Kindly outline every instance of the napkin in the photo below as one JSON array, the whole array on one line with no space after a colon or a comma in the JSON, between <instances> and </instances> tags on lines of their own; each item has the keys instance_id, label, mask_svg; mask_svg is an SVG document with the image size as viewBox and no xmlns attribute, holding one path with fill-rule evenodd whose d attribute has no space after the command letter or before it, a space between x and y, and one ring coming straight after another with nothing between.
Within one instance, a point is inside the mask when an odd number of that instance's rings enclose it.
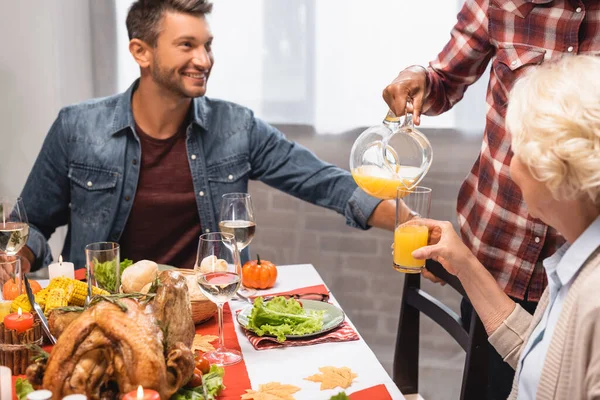
<instances>
[{"instance_id":1,"label":"napkin","mask_svg":"<svg viewBox=\"0 0 600 400\"><path fill-rule=\"evenodd\" d=\"M254 298L260 297L269 298L277 296L298 296L310 294L313 294L325 296L329 296L329 291L325 285L321 284L319 285L305 287L289 291L277 293L256 295L251 297L251 299L256 299Z\"/></svg>"},{"instance_id":2,"label":"napkin","mask_svg":"<svg viewBox=\"0 0 600 400\"><path fill-rule=\"evenodd\" d=\"M393 400L387 389L385 385L381 384L376 386L375 386L350 394L349 397L352 400L371 400L375 399L380 400Z\"/></svg>"},{"instance_id":3,"label":"napkin","mask_svg":"<svg viewBox=\"0 0 600 400\"><path fill-rule=\"evenodd\" d=\"M361 339L357 333L346 320L344 323L337 328L329 332L316 336L303 339L287 339L283 342L278 342L276 338L272 337L264 336L261 337L248 330L245 330L245 335L256 350L264 350L285 347L290 347L305 346L323 343L353 341Z\"/></svg>"},{"instance_id":4,"label":"napkin","mask_svg":"<svg viewBox=\"0 0 600 400\"><path fill-rule=\"evenodd\" d=\"M76 269L74 273L74 276L76 280L85 281L86 279L86 269L84 268L80 268L82 269Z\"/></svg>"}]
</instances>

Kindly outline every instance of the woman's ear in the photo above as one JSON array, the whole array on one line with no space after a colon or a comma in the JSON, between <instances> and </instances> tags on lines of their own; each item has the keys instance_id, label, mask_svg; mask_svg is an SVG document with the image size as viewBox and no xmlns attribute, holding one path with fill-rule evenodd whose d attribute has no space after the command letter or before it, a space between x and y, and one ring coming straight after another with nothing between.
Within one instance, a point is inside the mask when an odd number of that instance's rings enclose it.
<instances>
[{"instance_id":1,"label":"woman's ear","mask_svg":"<svg viewBox=\"0 0 600 400\"><path fill-rule=\"evenodd\" d=\"M151 64L152 58L152 50L150 46L145 42L139 39L135 38L129 41L129 50L137 64L142 68L147 68Z\"/></svg>"}]
</instances>

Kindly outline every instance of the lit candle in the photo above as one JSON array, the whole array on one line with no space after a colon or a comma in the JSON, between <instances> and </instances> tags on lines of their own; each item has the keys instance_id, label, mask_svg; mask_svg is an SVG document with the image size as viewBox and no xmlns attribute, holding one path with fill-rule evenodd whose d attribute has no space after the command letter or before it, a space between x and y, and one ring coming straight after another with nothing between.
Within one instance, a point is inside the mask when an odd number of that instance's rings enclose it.
<instances>
[{"instance_id":1,"label":"lit candle","mask_svg":"<svg viewBox=\"0 0 600 400\"><path fill-rule=\"evenodd\" d=\"M4 320L4 324L7 329L15 330L19 333L24 332L33 327L33 315L27 312L23 313L20 307L18 309L18 313L13 313L5 316Z\"/></svg>"},{"instance_id":2,"label":"lit candle","mask_svg":"<svg viewBox=\"0 0 600 400\"><path fill-rule=\"evenodd\" d=\"M49 278L50 280L57 277L63 276L69 278L74 279L74 264L70 262L63 262L62 254L61 256L60 254L58 263L53 263L49 265Z\"/></svg>"},{"instance_id":3,"label":"lit candle","mask_svg":"<svg viewBox=\"0 0 600 400\"><path fill-rule=\"evenodd\" d=\"M48 390L37 390L32 392L27 395L27 400L51 400L52 396L52 392Z\"/></svg>"},{"instance_id":4,"label":"lit candle","mask_svg":"<svg viewBox=\"0 0 600 400\"><path fill-rule=\"evenodd\" d=\"M10 368L4 366L0 366L0 400L12 400L12 374Z\"/></svg>"},{"instance_id":5,"label":"lit candle","mask_svg":"<svg viewBox=\"0 0 600 400\"><path fill-rule=\"evenodd\" d=\"M160 400L160 396L158 392L150 389L145 389L139 384L137 391L133 391L126 394L121 400Z\"/></svg>"}]
</instances>

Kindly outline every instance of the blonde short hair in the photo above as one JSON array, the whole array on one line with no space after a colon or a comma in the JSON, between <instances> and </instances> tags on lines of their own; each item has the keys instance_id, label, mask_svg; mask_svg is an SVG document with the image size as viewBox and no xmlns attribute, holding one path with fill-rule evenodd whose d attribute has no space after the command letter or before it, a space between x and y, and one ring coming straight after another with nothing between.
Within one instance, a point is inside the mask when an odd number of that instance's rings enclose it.
<instances>
[{"instance_id":1,"label":"blonde short hair","mask_svg":"<svg viewBox=\"0 0 600 400\"><path fill-rule=\"evenodd\" d=\"M559 200L579 198L588 195L596 204L600 204L600 57L586 56L567 56L555 62L548 62L533 70L515 83L510 95L506 118L507 130L512 136L512 150L529 169L536 179L545 183L555 198Z\"/></svg>"}]
</instances>

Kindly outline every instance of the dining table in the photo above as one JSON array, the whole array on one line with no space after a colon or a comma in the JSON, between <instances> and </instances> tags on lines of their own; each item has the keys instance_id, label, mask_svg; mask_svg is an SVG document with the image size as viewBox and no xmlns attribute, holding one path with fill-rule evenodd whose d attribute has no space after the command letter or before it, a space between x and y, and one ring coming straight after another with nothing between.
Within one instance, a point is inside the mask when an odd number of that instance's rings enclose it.
<instances>
[{"instance_id":1,"label":"dining table","mask_svg":"<svg viewBox=\"0 0 600 400\"><path fill-rule=\"evenodd\" d=\"M326 400L343 390L348 395L383 384L389 395L389 399L405 399L358 330L358 340L324 343L305 346L275 348L266 350L256 350L247 338L244 329L236 323L236 334L244 359L249 379L253 387L273 381L296 386L302 389L293 396L298 400ZM267 290L260 290L257 295L268 296L274 293L290 292L305 287L314 287L325 283L313 265L307 264L278 266L278 276L275 286ZM358 376L351 386L345 390L338 388L321 391L319 385L303 378L319 373L318 368L323 366L348 367ZM250 304L242 301L230 301L230 306L233 314ZM329 301L341 308L331 291ZM346 321L355 330L357 329L346 314ZM386 400L382 399L373 398L373 400Z\"/></svg>"},{"instance_id":2,"label":"dining table","mask_svg":"<svg viewBox=\"0 0 600 400\"><path fill-rule=\"evenodd\" d=\"M239 312L252 305L239 297L224 306L224 339L226 347L241 350L244 359L236 364L225 367L224 384L225 388L216 400L237 400L250 390L260 390L260 386L273 382L277 382L283 385L293 385L299 390L292 394L294 400L327 400L343 391L352 400L400 400L405 398L347 315L343 327L344 335L337 334L337 339L327 340L328 335L336 336L335 331L324 334L321 339L307 340L301 344L291 342L271 345L261 348L255 348L257 338L254 334L254 346L250 339L252 335L245 331L236 318ZM341 309L340 305L325 284L315 267L311 264L279 265L276 284L268 290L258 290L254 297L260 296L267 297L273 294L300 293L304 290L309 292L314 288L325 288L329 295L327 301ZM349 387L321 390L320 383L304 379L319 373L321 367L349 368L356 376ZM196 326L196 335L218 335L218 328L216 317ZM351 339L346 340L349 331Z\"/></svg>"}]
</instances>

